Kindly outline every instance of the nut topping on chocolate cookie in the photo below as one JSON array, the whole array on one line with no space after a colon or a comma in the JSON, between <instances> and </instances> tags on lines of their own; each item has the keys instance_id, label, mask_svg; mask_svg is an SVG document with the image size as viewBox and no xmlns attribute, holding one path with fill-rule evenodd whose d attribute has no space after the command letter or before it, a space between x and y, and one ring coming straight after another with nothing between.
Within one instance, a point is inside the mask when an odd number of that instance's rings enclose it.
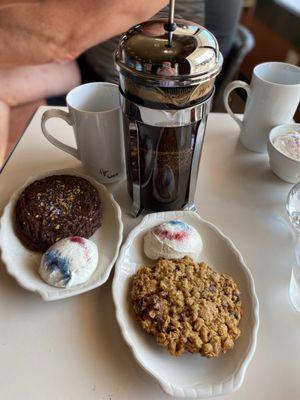
<instances>
[{"instance_id":1,"label":"nut topping on chocolate cookie","mask_svg":"<svg viewBox=\"0 0 300 400\"><path fill-rule=\"evenodd\" d=\"M80 236L88 239L101 225L102 207L98 191L90 182L83 178L77 176L67 175L53 175L34 182L24 189L17 202L15 209L15 221L16 233L25 246L32 250L45 251L58 240L72 236Z\"/></svg>"}]
</instances>

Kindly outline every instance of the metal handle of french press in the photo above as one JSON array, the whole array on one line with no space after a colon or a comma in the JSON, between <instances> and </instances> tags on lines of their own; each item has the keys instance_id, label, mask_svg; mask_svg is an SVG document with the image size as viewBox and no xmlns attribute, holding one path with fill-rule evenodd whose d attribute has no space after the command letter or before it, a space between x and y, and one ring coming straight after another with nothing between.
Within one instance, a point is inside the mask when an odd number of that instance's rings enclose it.
<instances>
[{"instance_id":1,"label":"metal handle of french press","mask_svg":"<svg viewBox=\"0 0 300 400\"><path fill-rule=\"evenodd\" d=\"M177 26L175 22L174 21L175 0L170 0L169 7L169 15L168 22L164 25L164 29L168 32L168 47L171 47L172 45L172 40L173 32L176 30Z\"/></svg>"}]
</instances>

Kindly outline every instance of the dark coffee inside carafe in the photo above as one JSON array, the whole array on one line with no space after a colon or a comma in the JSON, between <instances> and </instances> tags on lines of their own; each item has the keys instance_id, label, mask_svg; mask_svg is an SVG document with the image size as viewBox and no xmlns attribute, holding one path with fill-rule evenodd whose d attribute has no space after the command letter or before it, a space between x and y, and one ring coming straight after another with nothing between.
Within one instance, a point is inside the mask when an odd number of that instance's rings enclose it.
<instances>
[{"instance_id":1,"label":"dark coffee inside carafe","mask_svg":"<svg viewBox=\"0 0 300 400\"><path fill-rule=\"evenodd\" d=\"M190 180L192 168L193 156L196 140L198 145L202 147L205 123L198 121L185 126L167 127L162 127L152 126L141 123L137 123L137 129L130 130L129 141L126 145L127 152L128 190L132 197L135 185L139 191L140 198L144 208L151 211L158 210L164 211L178 209L182 208L188 201Z\"/></svg>"}]
</instances>

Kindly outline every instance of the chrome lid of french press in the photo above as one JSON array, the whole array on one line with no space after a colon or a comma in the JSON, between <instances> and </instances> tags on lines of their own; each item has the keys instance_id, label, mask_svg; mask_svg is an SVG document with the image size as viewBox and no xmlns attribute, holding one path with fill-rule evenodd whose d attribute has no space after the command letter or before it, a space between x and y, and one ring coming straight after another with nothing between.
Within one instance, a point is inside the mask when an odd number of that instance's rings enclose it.
<instances>
[{"instance_id":1,"label":"chrome lid of french press","mask_svg":"<svg viewBox=\"0 0 300 400\"><path fill-rule=\"evenodd\" d=\"M136 82L140 81L143 84L148 83L149 85L167 87L165 86L180 87L198 84L214 78L218 75L222 67L223 59L216 39L213 34L203 27L193 22L175 19L171 31L167 30L169 21L165 19L154 19L135 26L123 35L115 54L116 65L120 73L133 78Z\"/></svg>"}]
</instances>

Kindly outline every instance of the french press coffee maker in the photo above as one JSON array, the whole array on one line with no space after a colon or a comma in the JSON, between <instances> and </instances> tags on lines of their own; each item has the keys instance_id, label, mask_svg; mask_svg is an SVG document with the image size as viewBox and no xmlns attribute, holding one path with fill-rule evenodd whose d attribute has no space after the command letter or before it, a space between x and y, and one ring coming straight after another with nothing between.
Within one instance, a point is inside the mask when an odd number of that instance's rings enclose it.
<instances>
[{"instance_id":1,"label":"french press coffee maker","mask_svg":"<svg viewBox=\"0 0 300 400\"><path fill-rule=\"evenodd\" d=\"M119 72L121 106L122 110L128 187L128 191L132 199L132 213L135 217L144 209L152 211L163 211L181 209L194 209L194 198L207 117L212 105L215 78L220 72L223 60L215 37L206 29L192 22L181 20L174 20L174 1L171 1L169 19L155 19L136 25L123 35L115 54L116 65Z\"/></svg>"}]
</instances>

